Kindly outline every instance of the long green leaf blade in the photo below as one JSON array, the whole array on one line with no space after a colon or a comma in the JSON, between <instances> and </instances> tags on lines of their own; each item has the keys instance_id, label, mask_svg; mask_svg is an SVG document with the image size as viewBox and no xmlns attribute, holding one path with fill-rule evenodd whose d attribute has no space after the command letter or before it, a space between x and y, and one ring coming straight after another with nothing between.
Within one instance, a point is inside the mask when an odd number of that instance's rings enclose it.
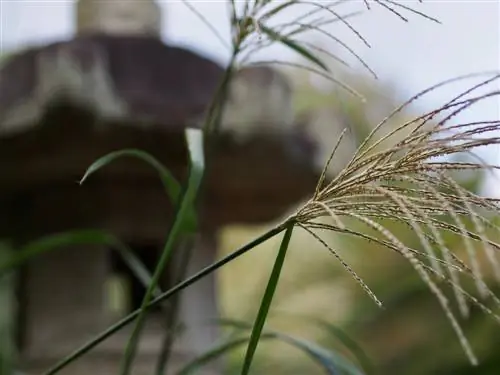
<instances>
[{"instance_id":1,"label":"long green leaf blade","mask_svg":"<svg viewBox=\"0 0 500 375\"><path fill-rule=\"evenodd\" d=\"M2 277L7 273L38 256L50 251L54 251L65 248L78 245L106 245L113 250L118 252L127 265L132 271L141 283L146 287L150 284L151 276L148 270L130 248L113 235L101 230L76 230L56 234L48 235L29 243L21 248L16 250L8 259L3 260L0 264L0 277ZM160 288L155 288L154 295L158 297L161 293Z\"/></svg>"},{"instance_id":2,"label":"long green leaf blade","mask_svg":"<svg viewBox=\"0 0 500 375\"><path fill-rule=\"evenodd\" d=\"M193 205L203 178L204 168L203 134L200 129L186 129L186 137L190 159L190 171L187 186L183 193L170 231L164 248L153 275L151 283L144 296L136 323L126 348L122 366L121 374L126 375L130 374L137 347L148 307L153 295L153 290L158 284L161 276L166 266L174 247L178 241L180 235L187 229L186 225L189 212L193 210Z\"/></svg>"},{"instance_id":3,"label":"long green leaf blade","mask_svg":"<svg viewBox=\"0 0 500 375\"><path fill-rule=\"evenodd\" d=\"M290 241L294 226L293 222L289 223L282 240L266 289L254 324L242 369L242 375L246 375L249 373L252 361L268 314L273 297L275 293Z\"/></svg>"},{"instance_id":4,"label":"long green leaf blade","mask_svg":"<svg viewBox=\"0 0 500 375\"><path fill-rule=\"evenodd\" d=\"M145 151L134 149L126 149L108 153L97 160L88 168L79 183L83 184L91 175L119 158L128 157L133 157L142 160L150 165L157 170L166 189L173 202L177 201L178 197L181 192L181 188L180 184L170 172L170 171L166 168L154 157Z\"/></svg>"},{"instance_id":5,"label":"long green leaf blade","mask_svg":"<svg viewBox=\"0 0 500 375\"><path fill-rule=\"evenodd\" d=\"M83 244L88 245L94 245L105 244L114 245L118 242L116 238L99 230L78 230L68 232L49 235L29 243L16 251L14 255L0 264L0 277L4 274L28 261L33 258L46 252L70 246Z\"/></svg>"},{"instance_id":6,"label":"long green leaf blade","mask_svg":"<svg viewBox=\"0 0 500 375\"><path fill-rule=\"evenodd\" d=\"M360 365L367 374L372 374L375 372L375 368L372 362L358 343L342 330L334 325L330 323L320 319L314 319L315 323L320 326L342 343L352 354L356 358Z\"/></svg>"},{"instance_id":7,"label":"long green leaf blade","mask_svg":"<svg viewBox=\"0 0 500 375\"><path fill-rule=\"evenodd\" d=\"M185 365L177 372L177 375L190 375L195 374L198 369L210 362L222 356L228 352L235 349L249 341L250 336L246 337L233 339L218 345L201 355L194 359L190 362ZM270 335L262 334L261 339L265 339Z\"/></svg>"},{"instance_id":8,"label":"long green leaf blade","mask_svg":"<svg viewBox=\"0 0 500 375\"><path fill-rule=\"evenodd\" d=\"M127 265L142 285L146 288L151 284L152 280L152 275L146 267L142 262L135 254L132 249L122 243L117 243L115 246L116 251L119 253L123 260ZM162 291L157 285L152 292L155 298L161 295Z\"/></svg>"},{"instance_id":9,"label":"long green leaf blade","mask_svg":"<svg viewBox=\"0 0 500 375\"><path fill-rule=\"evenodd\" d=\"M280 42L301 55L310 61L317 65L322 69L329 72L328 66L324 63L316 56L305 48L293 40L286 37L259 23L260 30L268 36L272 40Z\"/></svg>"},{"instance_id":10,"label":"long green leaf blade","mask_svg":"<svg viewBox=\"0 0 500 375\"><path fill-rule=\"evenodd\" d=\"M262 335L266 337L280 340L300 349L310 356L314 360L324 369L328 375L341 374L340 369L344 371L342 374L346 373L350 375L365 375L361 371L348 360L340 354L334 351L326 349L312 342L277 331L266 329ZM249 330L252 326L248 323L240 321L228 319L220 319L220 324L242 330Z\"/></svg>"},{"instance_id":11,"label":"long green leaf blade","mask_svg":"<svg viewBox=\"0 0 500 375\"><path fill-rule=\"evenodd\" d=\"M298 0L290 0L283 3L282 3L268 11L261 16L260 15L259 20L264 21L277 14L289 7L298 3L300 1Z\"/></svg>"},{"instance_id":12,"label":"long green leaf blade","mask_svg":"<svg viewBox=\"0 0 500 375\"><path fill-rule=\"evenodd\" d=\"M122 150L111 152L103 156L94 162L86 171L79 184L82 184L93 174L102 168L116 160L125 157L130 157L137 158L145 162L154 168L158 173L161 179L163 185L172 203L176 205L181 193L181 185L168 169L158 160L153 156L145 151L134 149L125 149ZM190 211L188 217L186 227L188 227L188 231L193 231L197 224L196 215L194 211Z\"/></svg>"},{"instance_id":13,"label":"long green leaf blade","mask_svg":"<svg viewBox=\"0 0 500 375\"><path fill-rule=\"evenodd\" d=\"M324 349L319 347L319 346L308 343L303 340L282 334L277 332L270 331L268 332L263 332L260 338L262 340L268 340L273 339L282 341L303 351L307 354L325 370L326 374L331 375L339 375L340 373L337 368L336 365ZM196 358L180 370L176 375L191 375L196 374L196 371L206 364L243 345L249 341L251 337L245 337L241 338L236 338L218 345L211 350Z\"/></svg>"},{"instance_id":14,"label":"long green leaf blade","mask_svg":"<svg viewBox=\"0 0 500 375\"><path fill-rule=\"evenodd\" d=\"M284 313L280 312L279 316L283 315L288 318L299 319L305 322L312 323L321 328L338 341L349 351L358 362L362 368L367 374L371 374L375 373L375 367L373 363L360 345L350 336L343 330L335 325L325 320L315 317Z\"/></svg>"},{"instance_id":15,"label":"long green leaf blade","mask_svg":"<svg viewBox=\"0 0 500 375\"><path fill-rule=\"evenodd\" d=\"M315 359L320 363L327 373L332 375L340 373L336 368L341 368L349 375L364 375L362 372L341 355L332 351L329 351L311 342L280 333L276 335L283 341L302 349L304 351L310 356Z\"/></svg>"}]
</instances>

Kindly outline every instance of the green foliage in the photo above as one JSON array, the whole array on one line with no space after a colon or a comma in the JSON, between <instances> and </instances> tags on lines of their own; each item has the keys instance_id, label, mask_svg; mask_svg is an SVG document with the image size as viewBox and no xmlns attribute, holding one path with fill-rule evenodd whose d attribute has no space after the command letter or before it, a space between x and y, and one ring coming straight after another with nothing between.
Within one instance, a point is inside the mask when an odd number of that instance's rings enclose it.
<instances>
[{"instance_id":1,"label":"green foliage","mask_svg":"<svg viewBox=\"0 0 500 375\"><path fill-rule=\"evenodd\" d=\"M326 350L319 346L308 341L272 330L267 330L263 333L268 335L268 337L280 340L290 345L295 346L303 351L313 359L319 363L326 374L362 375L362 373L351 363L340 354L332 350ZM222 320L222 324L244 331L250 329L252 326L244 322L229 320ZM251 341L251 337L247 340Z\"/></svg>"},{"instance_id":2,"label":"green foliage","mask_svg":"<svg viewBox=\"0 0 500 375\"><path fill-rule=\"evenodd\" d=\"M147 304L146 308L149 309L174 296L201 279L212 273L256 247L280 233L285 229L283 225L279 225L263 234L247 244L214 263L206 267L190 277L179 283L170 289L164 292ZM143 309L138 309L111 326L91 340L80 347L57 363L50 369L46 373L46 375L52 375L57 373L71 363L79 358L118 331L135 320Z\"/></svg>"},{"instance_id":3,"label":"green foliage","mask_svg":"<svg viewBox=\"0 0 500 375\"><path fill-rule=\"evenodd\" d=\"M331 350L326 349L309 341L298 338L298 337L271 330L264 330L258 340L278 340L290 345L306 353L311 359L319 364L325 374L335 375L339 374L350 375L363 375L360 371L341 355ZM226 341L189 363L179 371L179 375L190 375L207 363L214 360L230 351L234 350L243 345L251 341L251 336L245 336L226 340ZM251 325L240 322L230 321L226 321L224 324L244 330L251 329Z\"/></svg>"},{"instance_id":4,"label":"green foliage","mask_svg":"<svg viewBox=\"0 0 500 375\"><path fill-rule=\"evenodd\" d=\"M122 375L128 375L131 370L148 306L158 285L161 276L164 271L171 254L181 235L193 232L197 229L193 224L195 200L201 183L204 170L203 136L201 131L196 129L186 129L186 138L190 159L190 171L187 185L183 193L179 195L179 184L167 169L149 154L136 150L127 150L111 153L101 158L91 165L80 182L82 183L93 173L120 157L127 156L132 156L142 159L158 170L169 196L175 203L179 202L174 220L166 243L143 300L134 329L130 338L125 352L122 370Z\"/></svg>"},{"instance_id":5,"label":"green foliage","mask_svg":"<svg viewBox=\"0 0 500 375\"><path fill-rule=\"evenodd\" d=\"M262 330L264 326L279 279L289 245L294 225L292 221L286 229L280 248L263 297L261 302L259 311L256 318L250 339L242 371L242 375L248 375L250 368L260 337Z\"/></svg>"},{"instance_id":6,"label":"green foliage","mask_svg":"<svg viewBox=\"0 0 500 375\"><path fill-rule=\"evenodd\" d=\"M309 51L298 43L292 40L280 35L272 30L262 25L261 24L260 30L267 35L270 39L274 41L278 41L282 43L291 49L295 51L308 60L312 62L327 72L329 70L327 66L319 59L315 56Z\"/></svg>"},{"instance_id":7,"label":"green foliage","mask_svg":"<svg viewBox=\"0 0 500 375\"><path fill-rule=\"evenodd\" d=\"M90 176L109 164L118 159L125 157L129 157L136 158L143 161L148 164L157 171L165 189L170 199L173 203L176 203L182 193L181 185L164 165L151 155L144 151L131 149L112 152L98 159L89 167L80 181L82 185ZM188 214L186 212L186 222L190 222L184 226L187 231L196 231L196 214L194 206L190 205ZM190 156L193 151L197 159L201 158L192 147L191 143L187 143L190 149ZM196 160L200 165L195 165L195 169L203 168L203 160ZM191 139L194 137L190 135Z\"/></svg>"}]
</instances>

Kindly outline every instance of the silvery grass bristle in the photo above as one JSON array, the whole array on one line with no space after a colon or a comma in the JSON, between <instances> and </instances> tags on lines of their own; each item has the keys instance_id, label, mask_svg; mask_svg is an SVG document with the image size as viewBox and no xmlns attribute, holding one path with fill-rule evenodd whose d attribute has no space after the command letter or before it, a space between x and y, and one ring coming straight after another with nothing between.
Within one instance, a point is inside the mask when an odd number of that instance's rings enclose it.
<instances>
[{"instance_id":1,"label":"silvery grass bristle","mask_svg":"<svg viewBox=\"0 0 500 375\"><path fill-rule=\"evenodd\" d=\"M461 77L441 83L415 96L401 106L374 128L368 138L364 141L350 161L336 177L329 179L326 171L338 148L344 133L340 136L326 165L314 195L292 218L312 235L314 230L328 230L348 234L378 243L396 252L405 258L436 297L448 318L472 364L477 364L477 360L442 289L443 284L449 284L454 291L462 316L468 316L468 303L474 304L500 322L500 316L480 301L488 298L500 307L500 301L487 285L477 252L482 251L498 282L500 267L496 252L500 250L500 245L488 237L487 228L498 234L500 228L490 221L500 214L500 200L492 197L484 197L467 190L454 180L450 173L471 170L492 172L500 169L498 165L487 164L480 159L476 162L458 162L451 160L454 156L465 153L473 156L476 149L484 146L497 147L500 143L500 120L479 121L450 125L451 120L470 107L490 98L499 96L500 92L494 89L486 93L475 95L478 90L495 84L500 78L500 74L492 73L486 78L447 102L439 108L401 124L378 139L377 134L395 114L420 97L447 84L474 76ZM411 248L405 244L403 239L379 223L380 218L402 223L411 228L419 240L424 251ZM453 233L462 239L469 261L470 267L446 245L442 235L446 232ZM355 279L377 304L382 303L349 265L326 243L314 234L340 261L342 265ZM378 233L378 237L350 229L342 220L346 218L355 219ZM460 276L471 278L476 283L479 297L475 297L461 287ZM399 139L390 147L380 150L379 145L392 137ZM330 218L332 223L317 220L325 217ZM472 229L466 228L465 221L472 223ZM400 133L406 134L403 138L399 137Z\"/></svg>"}]
</instances>

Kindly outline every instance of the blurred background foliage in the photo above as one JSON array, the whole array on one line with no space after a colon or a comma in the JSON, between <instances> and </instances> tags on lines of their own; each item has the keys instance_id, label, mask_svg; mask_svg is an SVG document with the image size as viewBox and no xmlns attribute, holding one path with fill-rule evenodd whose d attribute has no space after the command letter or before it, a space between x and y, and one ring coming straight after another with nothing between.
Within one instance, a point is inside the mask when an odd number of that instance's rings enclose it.
<instances>
[{"instance_id":1,"label":"blurred background foliage","mask_svg":"<svg viewBox=\"0 0 500 375\"><path fill-rule=\"evenodd\" d=\"M303 231L296 230L294 235L267 326L335 349L357 362L327 326L318 325L316 319L341 329L359 344L374 366L372 374L439 375L492 375L500 373L500 358L497 354L500 342L495 320L473 305L469 319L459 319L480 360L480 366L471 367L445 315L434 296L404 258L376 244L340 234L326 233L323 238L345 259L384 303L384 309L379 309L329 252L319 243ZM339 120L331 117L331 126L348 123L350 134L358 144L378 122L405 100L398 96L395 88L362 75L340 70L342 81L355 89L366 98L364 102L329 83L314 81L307 72L302 71L289 74L296 86L296 107L299 114L314 110L327 110L343 117ZM220 270L219 277L223 316L251 322L254 317L279 245L279 239L268 242ZM263 342L258 347L255 374L319 374L323 372L302 353L281 343ZM252 239L266 228L262 227L229 227L221 233L221 256ZM389 222L383 224L414 249L425 251L411 228ZM484 176L481 172L457 175L459 183L476 192L481 188ZM444 238L452 252L463 254L463 238L445 233ZM382 133L422 113L411 113L411 108L394 117ZM230 374L237 374L242 352L232 354ZM450 289L447 294L453 305L454 311L458 311L453 294ZM498 241L498 231L489 230L492 241ZM484 269L488 281L493 282L486 265ZM491 219L500 224L497 217Z\"/></svg>"}]
</instances>

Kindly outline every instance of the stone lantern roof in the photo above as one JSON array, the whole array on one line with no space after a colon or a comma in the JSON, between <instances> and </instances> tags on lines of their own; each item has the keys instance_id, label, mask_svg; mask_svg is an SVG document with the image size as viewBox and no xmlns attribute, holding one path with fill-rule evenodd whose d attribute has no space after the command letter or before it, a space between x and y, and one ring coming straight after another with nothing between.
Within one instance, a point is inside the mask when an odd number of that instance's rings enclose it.
<instances>
[{"instance_id":1,"label":"stone lantern roof","mask_svg":"<svg viewBox=\"0 0 500 375\"><path fill-rule=\"evenodd\" d=\"M142 148L152 152L178 173L182 174L187 162L182 130L187 126L198 126L205 112L223 72L222 67L203 57L182 48L166 45L154 36L89 34L42 47L29 49L9 58L0 71L0 163L4 172L0 177L0 190L6 190L41 186L53 179L75 181L92 161L109 151L127 147ZM316 172L311 170L315 145L297 129L290 127L286 132L272 133L258 130L243 143L233 141L239 129L228 127L221 135L207 172L207 195L220 212L220 224L237 221L253 223L272 220L281 215L293 204L306 197L316 183ZM128 175L135 173L133 166L124 166ZM227 212L223 209L234 208L237 212Z\"/></svg>"}]
</instances>

